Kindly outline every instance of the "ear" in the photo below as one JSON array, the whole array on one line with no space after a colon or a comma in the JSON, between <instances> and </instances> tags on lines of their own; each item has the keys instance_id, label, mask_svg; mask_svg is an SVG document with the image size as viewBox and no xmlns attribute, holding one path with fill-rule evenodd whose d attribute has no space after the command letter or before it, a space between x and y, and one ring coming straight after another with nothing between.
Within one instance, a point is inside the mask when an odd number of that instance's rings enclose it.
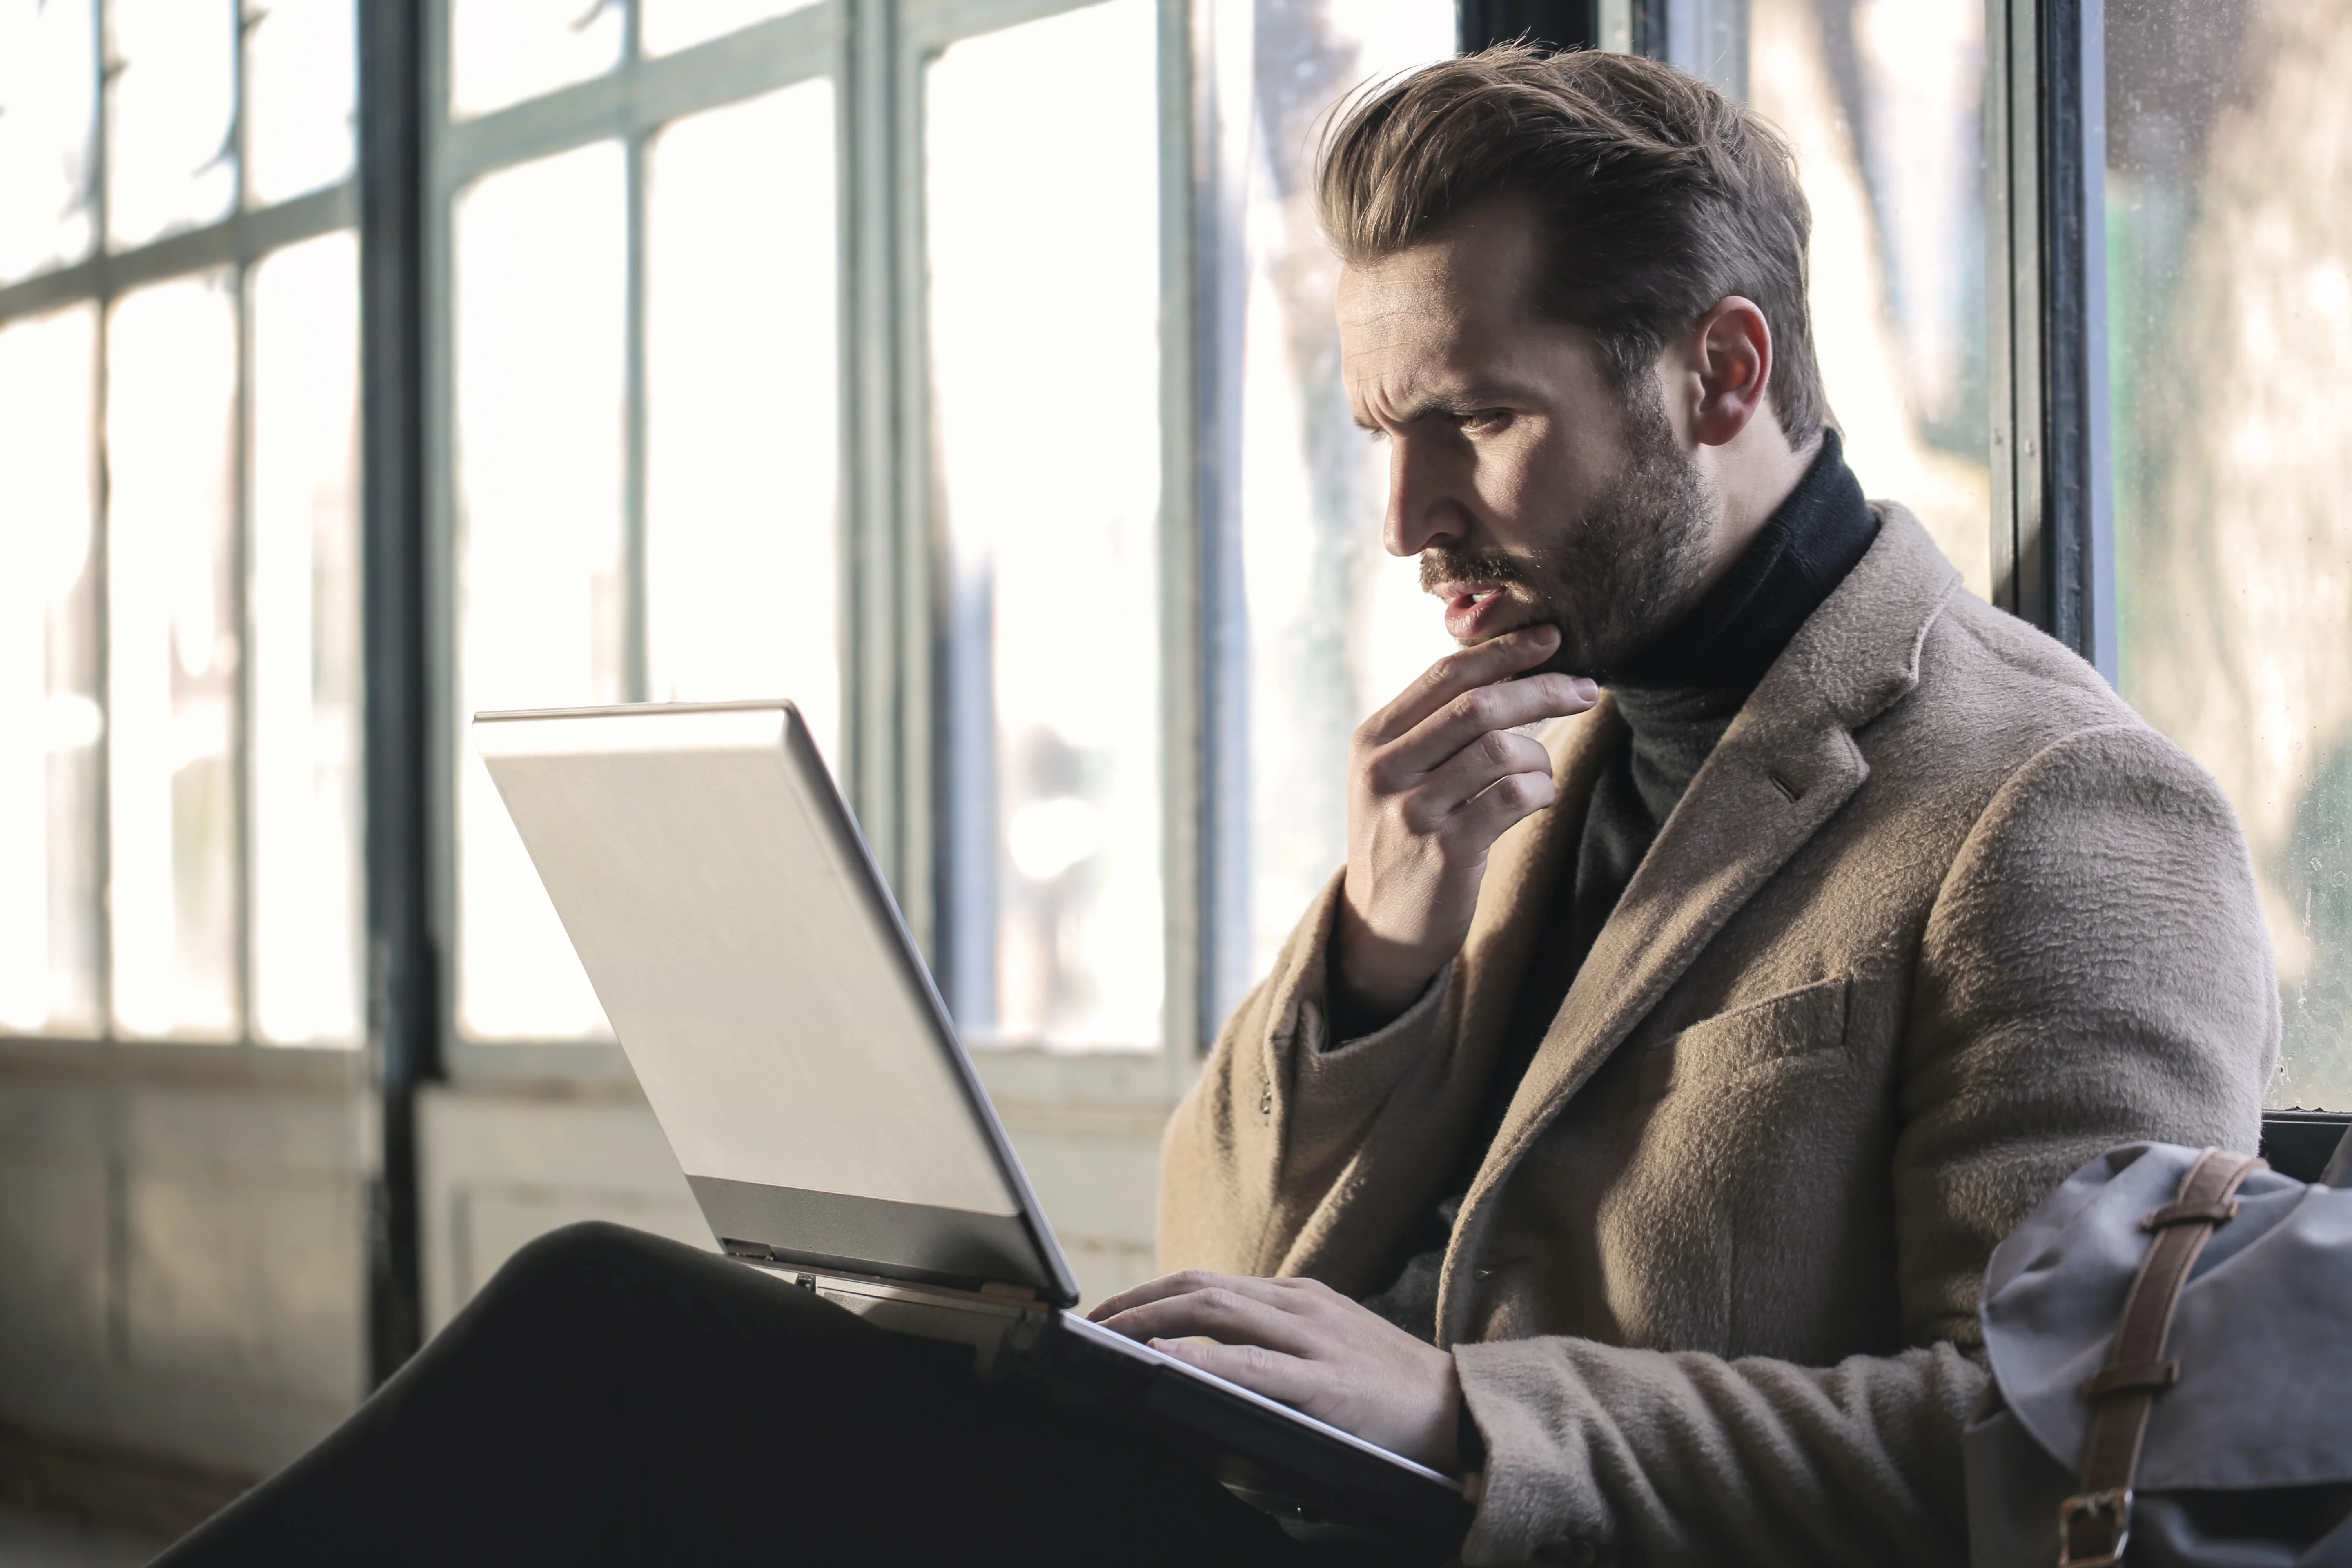
<instances>
[{"instance_id":1,"label":"ear","mask_svg":"<svg viewBox=\"0 0 2352 1568\"><path fill-rule=\"evenodd\" d=\"M1732 442L1765 405L1774 353L1769 326L1760 309L1749 300L1733 295L1718 302L1699 318L1691 339L1699 376L1699 399L1694 413L1693 436L1701 445L1720 446Z\"/></svg>"}]
</instances>

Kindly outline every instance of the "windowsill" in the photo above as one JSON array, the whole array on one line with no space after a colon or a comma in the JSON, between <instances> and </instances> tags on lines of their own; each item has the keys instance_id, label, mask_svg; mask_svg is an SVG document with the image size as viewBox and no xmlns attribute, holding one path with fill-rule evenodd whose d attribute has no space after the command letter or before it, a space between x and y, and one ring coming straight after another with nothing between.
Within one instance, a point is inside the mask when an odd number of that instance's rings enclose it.
<instances>
[{"instance_id":1,"label":"windowsill","mask_svg":"<svg viewBox=\"0 0 2352 1568\"><path fill-rule=\"evenodd\" d=\"M1118 1117L1164 1119L1198 1069L1195 1062L1174 1063L1164 1051L1075 1052L1028 1047L991 1047L971 1052L982 1082L1005 1120L1028 1124L1054 1118L1066 1107L1087 1106ZM593 1042L487 1043L458 1040L444 1044L448 1080L467 1091L569 1098L638 1098L640 1092L634 1074L617 1044Z\"/></svg>"},{"instance_id":2,"label":"windowsill","mask_svg":"<svg viewBox=\"0 0 2352 1568\"><path fill-rule=\"evenodd\" d=\"M357 1048L253 1044L70 1039L0 1036L0 1079L182 1085L206 1088L274 1089L299 1092L344 1093L364 1088L368 1078L366 1054Z\"/></svg>"}]
</instances>

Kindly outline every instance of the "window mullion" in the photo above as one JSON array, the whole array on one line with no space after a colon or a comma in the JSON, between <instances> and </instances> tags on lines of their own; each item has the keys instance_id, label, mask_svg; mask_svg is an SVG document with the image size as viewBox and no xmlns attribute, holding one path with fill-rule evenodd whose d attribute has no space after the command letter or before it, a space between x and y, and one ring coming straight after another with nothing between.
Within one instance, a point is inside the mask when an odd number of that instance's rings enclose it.
<instances>
[{"instance_id":1,"label":"window mullion","mask_svg":"<svg viewBox=\"0 0 2352 1568\"><path fill-rule=\"evenodd\" d=\"M1253 89L1255 15L1251 0L1201 0L1193 8L1191 55L1190 265L1192 269L1191 377L1194 538L1190 554L1199 574L1197 647L1191 661L1199 673L1196 847L1199 973L1191 989L1198 1013L1189 1032L1169 1034L1179 1057L1201 1052L1251 982L1248 710L1250 640L1242 531L1244 327L1249 279L1246 232L1249 162L1255 122ZM1193 741L1171 728L1171 745Z\"/></svg>"},{"instance_id":2,"label":"window mullion","mask_svg":"<svg viewBox=\"0 0 2352 1568\"><path fill-rule=\"evenodd\" d=\"M232 993L236 1016L236 1039L248 1045L257 1038L256 1003L259 991L253 902L255 898L254 716L257 690L255 652L257 647L251 580L255 556L252 464L254 459L252 260L241 258L230 273L235 328L235 387L231 412L232 620L238 636L235 702L229 722L232 762L235 983Z\"/></svg>"},{"instance_id":3,"label":"window mullion","mask_svg":"<svg viewBox=\"0 0 2352 1568\"><path fill-rule=\"evenodd\" d=\"M649 700L649 677L646 510L647 406L646 398L646 133L638 130L625 139L626 254L625 295L624 435L622 474L624 612L623 690L626 700L636 703Z\"/></svg>"},{"instance_id":4,"label":"window mullion","mask_svg":"<svg viewBox=\"0 0 2352 1568\"><path fill-rule=\"evenodd\" d=\"M1226 499L1212 448L1225 433L1211 383L1222 363L1199 334L1218 321L1213 300L1202 305L1198 268L1219 236L1200 212L1196 194L1216 165L1200 152L1201 110L1195 80L1213 74L1196 70L1193 7L1184 0L1159 0L1161 490L1159 534L1162 889L1166 945L1160 1050L1172 1084L1187 1082L1202 1037L1217 932L1212 869L1222 821L1214 807L1214 783L1224 749L1213 743L1213 728L1229 706L1214 700L1230 662L1215 629L1227 605L1220 573Z\"/></svg>"},{"instance_id":5,"label":"window mullion","mask_svg":"<svg viewBox=\"0 0 2352 1568\"><path fill-rule=\"evenodd\" d=\"M1995 597L2003 607L2052 633L2115 679L2116 661L2110 468L2107 431L2103 0L1989 0L1987 113L1989 336Z\"/></svg>"},{"instance_id":6,"label":"window mullion","mask_svg":"<svg viewBox=\"0 0 2352 1568\"><path fill-rule=\"evenodd\" d=\"M101 896L101 913L96 927L97 970L96 1031L101 1038L114 1038L115 934L110 916L113 849L113 767L111 552L111 486L107 418L110 326L106 271L99 271L91 296L94 304L91 433L93 544L89 569L94 575L93 695L104 718L96 744L96 883ZM92 58L97 77L89 180L93 227L91 260L102 269L110 223L108 99L114 75L110 68L104 4L91 5Z\"/></svg>"},{"instance_id":7,"label":"window mullion","mask_svg":"<svg viewBox=\"0 0 2352 1568\"><path fill-rule=\"evenodd\" d=\"M2103 0L2041 0L2040 58L2042 72L2039 160L2042 195L2041 262L2044 291L2044 514L2047 611L2040 624L2116 679L2110 465L2107 429Z\"/></svg>"},{"instance_id":8,"label":"window mullion","mask_svg":"<svg viewBox=\"0 0 2352 1568\"><path fill-rule=\"evenodd\" d=\"M369 1356L371 1382L381 1384L422 1343L423 1316L415 1091L433 1074L446 1021L437 984L436 873L450 841L434 804L450 774L436 693L430 588L436 584L426 521L436 513L447 469L425 437L425 278L446 280L440 253L428 240L422 123L432 104L424 45L430 23L409 0L360 0L357 167L361 241L361 551L362 583L363 876L367 943L366 1044L378 1125L369 1252Z\"/></svg>"},{"instance_id":9,"label":"window mullion","mask_svg":"<svg viewBox=\"0 0 2352 1568\"><path fill-rule=\"evenodd\" d=\"M624 313L624 448L622 458L623 595L623 694L627 702L647 701L650 683L646 522L647 405L646 400L646 155L652 131L634 117L624 139L626 250ZM625 103L635 105L642 52L642 0L625 0L621 58L614 73Z\"/></svg>"},{"instance_id":10,"label":"window mullion","mask_svg":"<svg viewBox=\"0 0 2352 1568\"><path fill-rule=\"evenodd\" d=\"M231 63L231 115L228 144L235 168L230 221L237 224L237 253L230 272L235 325L235 388L232 410L232 616L238 634L236 699L229 723L233 786L235 1002L237 1040L248 1045L257 1038L256 1002L259 994L255 925L254 711L257 695L256 636L251 577L255 555L253 489L253 331L251 288L255 259L243 222L251 190L247 73L248 39L255 19L240 1Z\"/></svg>"}]
</instances>

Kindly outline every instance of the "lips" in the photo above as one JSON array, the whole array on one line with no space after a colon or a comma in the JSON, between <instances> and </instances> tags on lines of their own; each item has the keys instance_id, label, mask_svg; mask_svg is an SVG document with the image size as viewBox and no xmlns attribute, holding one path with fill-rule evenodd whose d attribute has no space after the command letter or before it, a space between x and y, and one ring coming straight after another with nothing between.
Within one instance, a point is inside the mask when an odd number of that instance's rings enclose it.
<instances>
[{"instance_id":1,"label":"lips","mask_svg":"<svg viewBox=\"0 0 2352 1568\"><path fill-rule=\"evenodd\" d=\"M1445 626L1449 636L1463 643L1485 641L1512 629L1525 619L1526 610L1509 592L1507 584L1489 581L1444 582L1429 590L1444 603Z\"/></svg>"}]
</instances>

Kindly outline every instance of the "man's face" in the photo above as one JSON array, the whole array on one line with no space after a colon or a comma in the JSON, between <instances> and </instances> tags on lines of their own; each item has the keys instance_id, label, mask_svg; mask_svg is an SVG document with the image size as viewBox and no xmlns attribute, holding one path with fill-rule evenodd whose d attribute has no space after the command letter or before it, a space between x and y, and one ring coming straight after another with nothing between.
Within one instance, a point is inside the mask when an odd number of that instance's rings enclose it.
<instances>
[{"instance_id":1,"label":"man's face","mask_svg":"<svg viewBox=\"0 0 2352 1568\"><path fill-rule=\"evenodd\" d=\"M1687 608L1707 571L1720 508L1669 412L1660 380L1645 376L1622 390L1607 373L1591 333L1539 317L1527 305L1538 253L1537 226L1523 208L1505 204L1476 208L1425 244L1343 272L1338 295L1344 377L1357 421L1391 444L1391 485L1383 542L1392 554L1421 556L1423 588L1444 600L1447 631L1466 646L1546 621L1560 628L1560 651L1544 667L1606 678L1649 645Z\"/></svg>"}]
</instances>

